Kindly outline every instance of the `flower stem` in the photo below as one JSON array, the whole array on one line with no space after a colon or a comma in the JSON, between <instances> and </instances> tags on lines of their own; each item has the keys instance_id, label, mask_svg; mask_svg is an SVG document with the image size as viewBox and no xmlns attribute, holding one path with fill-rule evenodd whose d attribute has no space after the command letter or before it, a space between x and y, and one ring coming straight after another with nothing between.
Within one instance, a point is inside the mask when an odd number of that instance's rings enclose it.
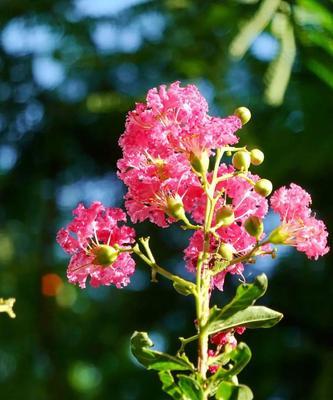
<instances>
[{"instance_id":1,"label":"flower stem","mask_svg":"<svg viewBox=\"0 0 333 400\"><path fill-rule=\"evenodd\" d=\"M204 187L206 193L207 199L204 226L204 235L203 252L198 256L197 271L197 277L196 282L198 295L196 299L196 306L198 329L198 370L203 380L206 380L208 367L208 348L209 334L207 324L209 318L210 306L210 296L211 274L208 265L210 254L210 232L214 214L215 207L218 199L214 197L216 186L218 182L218 170L223 154L223 149L217 149L211 183L209 183L206 176L203 177ZM205 393L205 400L208 395Z\"/></svg>"},{"instance_id":2,"label":"flower stem","mask_svg":"<svg viewBox=\"0 0 333 400\"><path fill-rule=\"evenodd\" d=\"M191 282L171 273L156 263L154 258L149 247L149 238L143 238L139 241L144 245L147 255L146 255L141 251L137 243L131 250L139 257L149 266L153 269L152 270L170 280L188 289L192 294L196 296L196 286Z\"/></svg>"}]
</instances>

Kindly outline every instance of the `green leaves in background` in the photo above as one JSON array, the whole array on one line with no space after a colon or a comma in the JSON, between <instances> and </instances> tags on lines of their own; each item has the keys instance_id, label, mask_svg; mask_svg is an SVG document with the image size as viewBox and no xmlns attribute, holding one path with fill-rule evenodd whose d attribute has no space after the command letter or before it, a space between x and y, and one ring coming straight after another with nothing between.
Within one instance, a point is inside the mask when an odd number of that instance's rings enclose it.
<instances>
[{"instance_id":1,"label":"green leaves in background","mask_svg":"<svg viewBox=\"0 0 333 400\"><path fill-rule=\"evenodd\" d=\"M314 0L299 0L291 5L286 1L278 0L262 0L253 15L242 24L239 31L232 41L229 48L229 55L235 59L242 59L257 37L263 33L266 28L270 28L270 32L279 44L279 50L276 56L270 63L264 78L265 90L264 97L267 103L274 106L281 105L287 89L297 52L296 42L310 49L309 54L305 61L305 65L316 75L333 89L333 74L329 73L333 55L333 23L332 12L325 6Z\"/></svg>"},{"instance_id":2,"label":"green leaves in background","mask_svg":"<svg viewBox=\"0 0 333 400\"><path fill-rule=\"evenodd\" d=\"M193 364L187 359L185 355L179 356L172 356L168 354L162 352L156 351L150 349L154 345L146 332L134 332L131 338L131 350L133 354L140 363L148 369L153 369L159 371L184 370L194 370Z\"/></svg>"}]
</instances>

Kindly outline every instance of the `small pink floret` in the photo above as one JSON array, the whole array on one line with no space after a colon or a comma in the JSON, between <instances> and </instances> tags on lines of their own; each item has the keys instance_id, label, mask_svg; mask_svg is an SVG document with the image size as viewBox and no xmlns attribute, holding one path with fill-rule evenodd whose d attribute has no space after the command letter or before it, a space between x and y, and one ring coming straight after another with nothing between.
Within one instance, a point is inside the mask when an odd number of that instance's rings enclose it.
<instances>
[{"instance_id":1,"label":"small pink floret","mask_svg":"<svg viewBox=\"0 0 333 400\"><path fill-rule=\"evenodd\" d=\"M310 207L311 203L311 196L303 189L299 186L292 183L289 188L284 186L274 192L271 198L271 205L273 210L280 215L282 232L287 236L286 243L295 247L297 250L306 254L308 258L317 260L321 256L325 255L329 250L327 243L328 233L325 225L323 221L318 219L313 215Z\"/></svg>"},{"instance_id":2,"label":"small pink floret","mask_svg":"<svg viewBox=\"0 0 333 400\"><path fill-rule=\"evenodd\" d=\"M135 267L135 263L129 253L121 253L117 256L116 260L109 265L99 265L96 261L94 250L101 245L106 245L113 246L118 245L124 248L134 242L135 233L133 229L123 224L118 224L126 221L126 215L120 208L106 208L99 202L93 202L90 207L85 208L83 204L79 204L73 212L74 218L65 229L60 229L57 235L57 241L65 251L71 255L71 259L67 271L67 276L70 283L77 284L82 288L86 288L86 280L90 276L90 285L96 287L102 285L108 286L112 284L119 288L126 286L129 282L130 276L134 273Z\"/></svg>"}]
</instances>

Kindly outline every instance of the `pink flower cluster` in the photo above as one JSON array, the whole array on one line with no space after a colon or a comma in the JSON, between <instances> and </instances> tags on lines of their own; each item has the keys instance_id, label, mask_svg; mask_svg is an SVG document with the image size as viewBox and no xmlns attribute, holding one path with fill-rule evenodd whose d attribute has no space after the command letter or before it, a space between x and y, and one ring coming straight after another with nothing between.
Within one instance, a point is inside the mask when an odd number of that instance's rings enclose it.
<instances>
[{"instance_id":1,"label":"pink flower cluster","mask_svg":"<svg viewBox=\"0 0 333 400\"><path fill-rule=\"evenodd\" d=\"M204 221L207 196L202 184L212 183L213 173L208 172L209 158L216 149L237 143L236 131L242 127L241 118L235 115L223 118L209 116L207 102L194 85L181 86L177 81L167 87L163 85L148 91L145 103L138 103L133 111L128 113L125 131L119 141L124 156L118 162L119 176L129 189L124 199L127 212L134 223L147 219L161 227L166 227L179 219L192 228L187 218L201 225ZM123 210L106 208L98 201L87 208L80 204L74 211L74 218L67 228L59 231L57 239L61 246L72 256L68 270L69 281L84 287L88 275L92 286L115 284L118 288L127 285L134 270L134 262L126 248L134 242L134 230L118 223L127 221ZM212 221L210 236L208 267L217 271L210 286L222 290L226 274L241 274L245 266L236 259L249 253L257 243L265 238L264 233L260 237L245 228L248 217L260 222L268 212L268 201L253 185L261 177L247 173L242 176L231 165L221 164L217 172L218 183L212 196L218 199ZM270 252L269 242L273 244L286 244L294 246L309 257L315 259L328 252L326 227L322 221L315 218L310 209L311 196L297 185L291 184L290 188L282 187L271 196L271 208L281 216L281 226L274 230L261 248L262 253ZM196 272L199 254L203 251L204 237L203 229L198 229L192 234L184 257L188 270ZM232 212L233 220L227 224L219 224L219 212L227 208ZM223 259L222 243L231 255L229 266L223 269Z\"/></svg>"},{"instance_id":2,"label":"pink flower cluster","mask_svg":"<svg viewBox=\"0 0 333 400\"><path fill-rule=\"evenodd\" d=\"M67 271L67 276L70 283L79 284L80 288L85 288L87 279L90 275L90 284L95 287L102 285L114 285L118 288L125 286L129 283L129 278L134 272L136 264L128 252L118 252L114 246L118 245L124 248L134 242L135 233L133 229L125 225L119 225L119 222L126 222L126 215L120 208L106 208L99 202L93 202L89 208L86 208L80 203L73 212L74 218L66 228L59 231L57 235L57 240L64 250L72 256Z\"/></svg>"},{"instance_id":3,"label":"pink flower cluster","mask_svg":"<svg viewBox=\"0 0 333 400\"><path fill-rule=\"evenodd\" d=\"M231 116L223 119L209 116L207 102L194 85L180 86L179 82L174 82L167 89L165 85L149 90L145 103L137 104L135 110L128 114L125 132L121 137L119 143L123 151L123 158L118 162L119 176L129 189L125 198L127 211L134 223L147 219L163 228L175 221L168 208L168 198L181 198L187 213L192 213L193 198L201 187L199 180L190 163L204 156L209 156L213 149L238 142L238 138L234 133L242 126L240 118L236 116Z\"/></svg>"},{"instance_id":4,"label":"pink flower cluster","mask_svg":"<svg viewBox=\"0 0 333 400\"><path fill-rule=\"evenodd\" d=\"M273 210L279 214L282 224L272 234L273 240L281 239L284 243L296 247L298 251L304 252L308 258L318 259L329 251L327 244L328 233L325 225L323 221L316 218L312 213L310 208L311 202L311 197L306 191L296 184L292 183L289 188L283 187L275 191L271 198L271 206Z\"/></svg>"},{"instance_id":5,"label":"pink flower cluster","mask_svg":"<svg viewBox=\"0 0 333 400\"><path fill-rule=\"evenodd\" d=\"M217 213L222 206L228 205L235 215L235 221L228 226L224 227L223 226L216 230L218 238L211 236L210 249L211 257L209 263L212 268L215 264L218 259L217 251L220 243L229 243L234 251L235 256L241 256L249 252L256 242L255 238L247 233L244 227L244 223L247 218L251 216L264 217L268 210L268 203L266 199L255 192L252 185L243 178L235 176L219 183L216 188L216 192L222 192L223 194L216 208ZM195 232L191 238L189 245L185 250L185 259L187 267L190 271L195 272L199 253L203 250L203 233L201 230ZM206 196L203 190L197 192L197 196L194 200L193 213L193 217L198 223L202 222L204 211L206 204ZM219 290L223 290L223 285L226 273L239 274L243 271L244 267L242 263L236 263L225 269L214 278L214 284ZM235 171L233 167L222 164L219 169L218 177ZM249 175L256 182L260 178L255 175Z\"/></svg>"}]
</instances>

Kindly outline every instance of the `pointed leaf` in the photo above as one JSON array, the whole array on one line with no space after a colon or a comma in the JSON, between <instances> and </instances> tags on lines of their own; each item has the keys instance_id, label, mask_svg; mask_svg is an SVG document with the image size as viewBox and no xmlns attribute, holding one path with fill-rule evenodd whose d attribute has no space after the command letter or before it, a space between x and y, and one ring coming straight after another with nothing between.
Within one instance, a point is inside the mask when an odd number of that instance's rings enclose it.
<instances>
[{"instance_id":1,"label":"pointed leaf","mask_svg":"<svg viewBox=\"0 0 333 400\"><path fill-rule=\"evenodd\" d=\"M216 399L219 400L252 400L253 398L253 394L250 388L244 385L236 385L230 382L222 382L219 387L216 394Z\"/></svg>"},{"instance_id":2,"label":"pointed leaf","mask_svg":"<svg viewBox=\"0 0 333 400\"><path fill-rule=\"evenodd\" d=\"M283 316L280 312L275 311L263 306L250 306L245 309L237 312L230 317L226 319L219 319L219 314L213 319L211 318L208 328L209 334L211 334L241 326L249 328L268 328L273 326L281 320Z\"/></svg>"},{"instance_id":3,"label":"pointed leaf","mask_svg":"<svg viewBox=\"0 0 333 400\"><path fill-rule=\"evenodd\" d=\"M173 399L178 400L182 400L183 398L180 388L177 386L172 375L170 371L160 371L159 373L159 377L162 383L162 387L163 391L172 397Z\"/></svg>"},{"instance_id":4,"label":"pointed leaf","mask_svg":"<svg viewBox=\"0 0 333 400\"><path fill-rule=\"evenodd\" d=\"M195 380L189 376L183 375L178 375L179 380L178 382L179 386L181 389L184 397L182 398L185 400L203 400L204 398L204 394L202 389L199 383Z\"/></svg>"},{"instance_id":5,"label":"pointed leaf","mask_svg":"<svg viewBox=\"0 0 333 400\"><path fill-rule=\"evenodd\" d=\"M190 363L186 356L185 357L177 356L172 356L168 354L162 352L156 351L149 349L154 345L146 332L134 332L131 338L131 350L133 354L140 363L148 369L152 369L160 371L171 370L193 370L194 366Z\"/></svg>"},{"instance_id":6,"label":"pointed leaf","mask_svg":"<svg viewBox=\"0 0 333 400\"><path fill-rule=\"evenodd\" d=\"M250 349L245 343L241 342L236 348L229 353L229 356L233 363L232 367L228 369L220 368L210 379L211 393L214 393L221 382L222 381L229 380L233 377L239 374L248 363L250 361L252 354Z\"/></svg>"},{"instance_id":7,"label":"pointed leaf","mask_svg":"<svg viewBox=\"0 0 333 400\"><path fill-rule=\"evenodd\" d=\"M255 278L254 282L249 284L243 284L238 287L235 295L233 299L226 305L220 310L213 307L211 314L211 319L225 319L230 317L237 312L244 309L253 304L259 298L263 296L267 289L268 283L267 278L265 274L261 274Z\"/></svg>"}]
</instances>

